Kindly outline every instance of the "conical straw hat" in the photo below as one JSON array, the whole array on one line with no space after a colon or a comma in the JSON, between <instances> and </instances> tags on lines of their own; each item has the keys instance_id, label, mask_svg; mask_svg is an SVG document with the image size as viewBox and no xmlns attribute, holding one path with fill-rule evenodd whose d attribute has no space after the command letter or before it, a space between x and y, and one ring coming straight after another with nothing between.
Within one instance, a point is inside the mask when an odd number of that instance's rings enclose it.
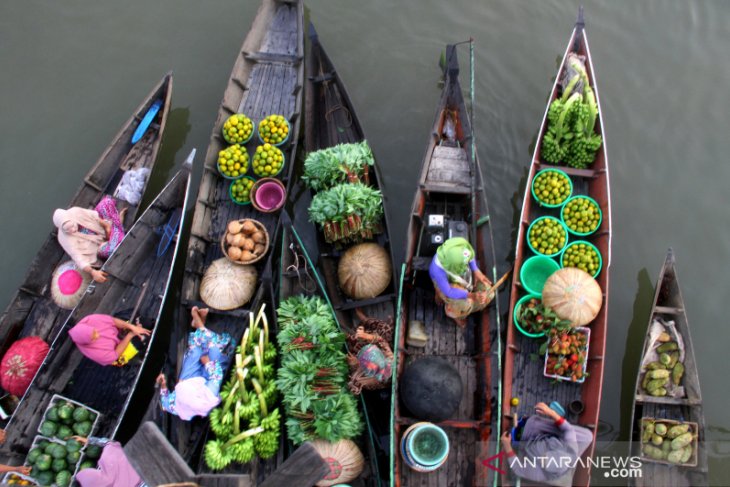
<instances>
[{"instance_id":1,"label":"conical straw hat","mask_svg":"<svg viewBox=\"0 0 730 487\"><path fill-rule=\"evenodd\" d=\"M52 299L59 307L70 310L74 308L78 303L92 280L89 274L79 269L72 260L68 260L58 265L53 274L51 284Z\"/></svg>"}]
</instances>

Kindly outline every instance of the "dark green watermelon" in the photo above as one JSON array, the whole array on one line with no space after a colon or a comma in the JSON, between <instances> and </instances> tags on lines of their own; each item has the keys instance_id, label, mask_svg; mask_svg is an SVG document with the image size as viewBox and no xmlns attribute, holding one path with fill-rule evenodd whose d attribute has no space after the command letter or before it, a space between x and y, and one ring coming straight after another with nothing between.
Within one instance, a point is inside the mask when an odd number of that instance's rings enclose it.
<instances>
[{"instance_id":1,"label":"dark green watermelon","mask_svg":"<svg viewBox=\"0 0 730 487\"><path fill-rule=\"evenodd\" d=\"M81 422L89 420L90 416L90 412L88 409L81 407L77 407L73 412L72 416L75 422Z\"/></svg>"},{"instance_id":2,"label":"dark green watermelon","mask_svg":"<svg viewBox=\"0 0 730 487\"><path fill-rule=\"evenodd\" d=\"M78 451L69 451L67 455L66 459L69 465L74 466L77 464L80 459L81 455L82 454Z\"/></svg>"},{"instance_id":3,"label":"dark green watermelon","mask_svg":"<svg viewBox=\"0 0 730 487\"><path fill-rule=\"evenodd\" d=\"M37 458L34 466L41 471L45 471L50 469L52 464L52 456L47 453L43 453Z\"/></svg>"},{"instance_id":4,"label":"dark green watermelon","mask_svg":"<svg viewBox=\"0 0 730 487\"><path fill-rule=\"evenodd\" d=\"M72 428L67 425L63 424L58 427L58 429L56 433L56 437L60 438L65 440L74 434Z\"/></svg>"},{"instance_id":5,"label":"dark green watermelon","mask_svg":"<svg viewBox=\"0 0 730 487\"><path fill-rule=\"evenodd\" d=\"M70 485L72 478L72 473L69 471L62 471L58 472L55 478L55 484L60 487L66 487Z\"/></svg>"},{"instance_id":6,"label":"dark green watermelon","mask_svg":"<svg viewBox=\"0 0 730 487\"><path fill-rule=\"evenodd\" d=\"M79 471L84 469L87 468L96 468L96 463L95 461L86 459L79 466Z\"/></svg>"},{"instance_id":7,"label":"dark green watermelon","mask_svg":"<svg viewBox=\"0 0 730 487\"><path fill-rule=\"evenodd\" d=\"M47 470L39 473L35 478L38 483L42 486L48 486L52 485L55 479L53 471Z\"/></svg>"},{"instance_id":8,"label":"dark green watermelon","mask_svg":"<svg viewBox=\"0 0 730 487\"><path fill-rule=\"evenodd\" d=\"M31 449L27 456L27 463L32 465L43 452L43 449L39 447L34 447L36 448Z\"/></svg>"},{"instance_id":9,"label":"dark green watermelon","mask_svg":"<svg viewBox=\"0 0 730 487\"><path fill-rule=\"evenodd\" d=\"M50 442L47 440L41 440L37 443L36 447L41 449L45 451L45 449L48 445Z\"/></svg>"},{"instance_id":10,"label":"dark green watermelon","mask_svg":"<svg viewBox=\"0 0 730 487\"><path fill-rule=\"evenodd\" d=\"M58 444L56 444L52 451L51 450L50 455L55 459L63 459L67 456L67 452L65 446Z\"/></svg>"},{"instance_id":11,"label":"dark green watermelon","mask_svg":"<svg viewBox=\"0 0 730 487\"><path fill-rule=\"evenodd\" d=\"M82 421L84 422L75 423L73 426L73 431L78 435L83 437L87 437L91 433L92 425L91 421Z\"/></svg>"},{"instance_id":12,"label":"dark green watermelon","mask_svg":"<svg viewBox=\"0 0 730 487\"><path fill-rule=\"evenodd\" d=\"M51 471L56 472L56 473L66 469L68 465L66 459L64 458L57 458L52 461Z\"/></svg>"},{"instance_id":13,"label":"dark green watermelon","mask_svg":"<svg viewBox=\"0 0 730 487\"><path fill-rule=\"evenodd\" d=\"M87 458L95 460L97 459L101 456L102 448L96 445L92 445L90 444L86 446L85 454Z\"/></svg>"},{"instance_id":14,"label":"dark green watermelon","mask_svg":"<svg viewBox=\"0 0 730 487\"><path fill-rule=\"evenodd\" d=\"M52 407L50 408L49 408L46 414L46 420L57 422L59 421L58 413L58 409L56 407Z\"/></svg>"},{"instance_id":15,"label":"dark green watermelon","mask_svg":"<svg viewBox=\"0 0 730 487\"><path fill-rule=\"evenodd\" d=\"M75 408L73 404L69 402L65 402L58 407L58 415L61 420L73 420L73 413Z\"/></svg>"},{"instance_id":16,"label":"dark green watermelon","mask_svg":"<svg viewBox=\"0 0 730 487\"><path fill-rule=\"evenodd\" d=\"M46 420L41 424L40 431L41 434L48 437L51 437L55 435L58 429L58 424L52 421Z\"/></svg>"},{"instance_id":17,"label":"dark green watermelon","mask_svg":"<svg viewBox=\"0 0 730 487\"><path fill-rule=\"evenodd\" d=\"M66 440L66 448L68 452L77 452L81 450L83 446L84 445L80 442L72 438L70 438Z\"/></svg>"},{"instance_id":18,"label":"dark green watermelon","mask_svg":"<svg viewBox=\"0 0 730 487\"><path fill-rule=\"evenodd\" d=\"M44 453L50 455L54 451L57 444L53 442L47 442L45 447L44 449Z\"/></svg>"}]
</instances>

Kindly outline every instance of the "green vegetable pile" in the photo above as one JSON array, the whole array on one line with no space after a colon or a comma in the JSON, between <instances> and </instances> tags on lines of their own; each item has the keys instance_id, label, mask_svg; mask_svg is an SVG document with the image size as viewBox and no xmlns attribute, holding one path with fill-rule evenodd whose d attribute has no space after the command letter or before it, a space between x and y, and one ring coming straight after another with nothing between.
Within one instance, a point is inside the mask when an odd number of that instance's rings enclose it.
<instances>
[{"instance_id":1,"label":"green vegetable pile","mask_svg":"<svg viewBox=\"0 0 730 487\"><path fill-rule=\"evenodd\" d=\"M563 220L570 230L577 233L584 234L588 234L593 232L597 229L601 219L601 215L600 208L590 199L583 197L575 197L566 204L561 213Z\"/></svg>"},{"instance_id":2,"label":"green vegetable pile","mask_svg":"<svg viewBox=\"0 0 730 487\"><path fill-rule=\"evenodd\" d=\"M70 485L77 464L81 455L82 444L74 439L68 439L65 443L55 440L51 441L37 437L27 456L25 464L32 466L31 475L41 486L55 485L62 487Z\"/></svg>"},{"instance_id":3,"label":"green vegetable pile","mask_svg":"<svg viewBox=\"0 0 730 487\"><path fill-rule=\"evenodd\" d=\"M274 456L279 448L280 417L278 408L273 408L277 397L276 386L274 382L274 369L277 352L275 346L269 340L269 332L268 321L264 312L265 305L259 309L255 319L253 313L249 313L249 325L245 331L235 357L235 367L228 382L222 387L220 394L222 405L210 412L210 425L217 438L206 443L204 455L207 466L214 470L222 470L232 462L241 463L250 462L256 455L265 459Z\"/></svg>"},{"instance_id":4,"label":"green vegetable pile","mask_svg":"<svg viewBox=\"0 0 730 487\"><path fill-rule=\"evenodd\" d=\"M683 363L679 360L680 356L678 343L672 339L671 335L664 330L657 338L658 346L654 349L658 356L659 360L649 363L644 366L644 374L641 384L641 389L650 395L655 397L674 396L673 391L680 386L685 370Z\"/></svg>"},{"instance_id":5,"label":"green vegetable pile","mask_svg":"<svg viewBox=\"0 0 730 487\"><path fill-rule=\"evenodd\" d=\"M641 439L643 455L653 460L665 461L676 464L687 464L693 456L693 448L692 444L696 433L692 428L692 424L672 421L665 421L649 418L642 418L642 435Z\"/></svg>"},{"instance_id":6,"label":"green vegetable pile","mask_svg":"<svg viewBox=\"0 0 730 487\"><path fill-rule=\"evenodd\" d=\"M320 225L324 233L325 239L328 243L337 242L358 242L364 239L371 239L374 234L382 232L381 221L383 214L382 193L361 183L349 184L345 183L318 193L314 196L309 209L309 220Z\"/></svg>"},{"instance_id":7,"label":"green vegetable pile","mask_svg":"<svg viewBox=\"0 0 730 487\"><path fill-rule=\"evenodd\" d=\"M286 424L289 439L296 445L311 439L322 439L332 442L355 437L361 433L363 426L356 400L347 388L348 370L345 350L345 335L339 331L329 308L321 298L296 296L283 301L277 311L280 329L277 338L282 354L281 367L278 372L276 383L283 396L283 403L288 417Z\"/></svg>"},{"instance_id":8,"label":"green vegetable pile","mask_svg":"<svg viewBox=\"0 0 730 487\"><path fill-rule=\"evenodd\" d=\"M594 162L596 153L602 143L602 137L595 132L595 125L598 113L598 108L593 90L590 86L586 70L582 61L576 55L568 58L568 69L573 72L573 76L565 87L561 96L552 102L548 111L548 129L542 141L541 153L544 160L549 163L556 164L563 164L576 168L586 168Z\"/></svg>"},{"instance_id":9,"label":"green vegetable pile","mask_svg":"<svg viewBox=\"0 0 730 487\"><path fill-rule=\"evenodd\" d=\"M302 178L306 185L316 191L325 190L337 184L345 182L355 183L360 181L368 185L369 179L368 174L370 166L374 166L374 159L371 149L365 140L359 143L342 144L309 153L306 158L304 165L304 173Z\"/></svg>"},{"instance_id":10,"label":"green vegetable pile","mask_svg":"<svg viewBox=\"0 0 730 487\"><path fill-rule=\"evenodd\" d=\"M88 409L65 400L58 400L47 409L38 431L44 436L64 440L73 435L88 437L91 433L96 414Z\"/></svg>"},{"instance_id":11,"label":"green vegetable pile","mask_svg":"<svg viewBox=\"0 0 730 487\"><path fill-rule=\"evenodd\" d=\"M561 261L562 267L575 267L583 270L594 277L599 269L600 258L598 254L594 248L587 244L579 242L570 243L561 257Z\"/></svg>"}]
</instances>

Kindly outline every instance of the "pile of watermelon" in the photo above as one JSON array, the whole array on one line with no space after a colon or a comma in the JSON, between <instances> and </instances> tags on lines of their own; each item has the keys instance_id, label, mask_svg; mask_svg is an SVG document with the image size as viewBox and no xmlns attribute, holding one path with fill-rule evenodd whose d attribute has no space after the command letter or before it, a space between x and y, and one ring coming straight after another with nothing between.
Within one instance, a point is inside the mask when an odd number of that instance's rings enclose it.
<instances>
[{"instance_id":1,"label":"pile of watermelon","mask_svg":"<svg viewBox=\"0 0 730 487\"><path fill-rule=\"evenodd\" d=\"M97 413L81 405L59 398L47 409L38 431L43 436L65 440L69 437L75 435L86 437L91 435L94 423L97 417Z\"/></svg>"},{"instance_id":2,"label":"pile of watermelon","mask_svg":"<svg viewBox=\"0 0 730 487\"><path fill-rule=\"evenodd\" d=\"M97 460L101 454L101 447L89 444L83 452L85 460L79 464L82 453L83 444L74 439L70 438L64 442L48 439L38 436L34 441L33 446L27 456L25 464L32 467L31 476L40 486L51 486L66 487L71 484L76 469L94 468Z\"/></svg>"}]
</instances>

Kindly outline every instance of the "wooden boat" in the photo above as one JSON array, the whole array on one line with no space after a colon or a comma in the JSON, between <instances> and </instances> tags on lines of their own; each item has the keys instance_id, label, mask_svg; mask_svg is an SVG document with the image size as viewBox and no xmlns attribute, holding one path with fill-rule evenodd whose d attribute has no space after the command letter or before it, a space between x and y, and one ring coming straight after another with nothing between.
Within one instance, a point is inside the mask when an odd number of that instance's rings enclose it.
<instances>
[{"instance_id":1,"label":"wooden boat","mask_svg":"<svg viewBox=\"0 0 730 487\"><path fill-rule=\"evenodd\" d=\"M169 110L172 91L172 73L168 73L151 91L125 124L86 176L81 186L69 203L67 207L93 208L105 194L112 195L119 184L123 175L127 170L144 167L152 170L157 158ZM57 232L54 228L32 262L25 278L0 318L0 357L17 338L34 335L48 341L52 339L69 316L70 310L59 308L52 300L50 286L52 275L58 264L69 259L57 240ZM132 137L149 109L159 100L161 105L157 114L142 139L135 144L131 144ZM134 222L139 206L117 200L119 210L123 206L129 207L125 219L127 229Z\"/></svg>"},{"instance_id":2,"label":"wooden boat","mask_svg":"<svg viewBox=\"0 0 730 487\"><path fill-rule=\"evenodd\" d=\"M343 82L319 39L314 27L311 23L309 27L310 48L306 59L305 108L305 148L307 153L345 143L357 143L367 140ZM397 295L394 277L383 292L374 298L357 300L347 296L340 287L338 277L338 262L345 249L326 242L321 232L318 232L316 263L321 271L327 292L332 302L340 325L347 331L353 331L360 321L358 315L387 322L395 320L395 314ZM390 388L371 391L363 390L371 425L376 437L387 439L390 430L387 419L390 415ZM384 209L383 232L377 235L374 242L385 249L390 257L390 264L395 276L395 266L393 261L386 204ZM295 211L299 210L296 221L307 220L308 216L303 214L308 208L312 192L305 196L299 196ZM378 456L383 472L387 471L388 455L387 441L378 442ZM368 175L369 185L375 189L380 189L381 175L377 161Z\"/></svg>"},{"instance_id":3,"label":"wooden boat","mask_svg":"<svg viewBox=\"0 0 730 487\"><path fill-rule=\"evenodd\" d=\"M641 452L642 418L666 419L673 421L696 423L699 447L690 460L695 466L680 466L643 460L641 470L641 478L632 478L633 485L699 486L708 484L707 450L704 444L705 438L705 423L699 379L686 312L676 270L674 252L670 249L660 272L657 284L640 363L643 364L652 342L652 327L655 320L662 324L674 322L676 332L681 336L684 347L684 374L680 383L684 388L684 397L655 397L647 394L641 385L645 370L640 364L637 375L632 412L630 447L632 456L648 457Z\"/></svg>"},{"instance_id":4,"label":"wooden boat","mask_svg":"<svg viewBox=\"0 0 730 487\"><path fill-rule=\"evenodd\" d=\"M280 179L288 187L295 157L299 135L303 72L303 4L302 0L290 1L263 0L234 64L218 113L205 159L203 175L196 201L185 263L180 303L176 310L175 325L164 371L169 379L177 377L185 351L190 325L190 310L194 306L206 307L199 295L200 283L205 270L214 261L223 257L220 243L229 221L245 218L255 219L264 225L271 240L275 236L279 213L260 213L250 205L237 205L229 197L228 192L231 181L222 177L217 170L218 152L227 145L221 135L221 128L226 119L233 113L245 113L256 123L271 114L280 114L289 120L291 127L289 144L281 147L287 160ZM191 421L182 421L167 414L155 414L160 406L156 400L150 406L150 412L172 445L193 468L204 468L198 460L209 428L207 419L198 417ZM227 332L240 340L241 320L248 319L249 309L256 309L258 301L254 298L247 309L240 308L227 311L211 309L205 326L216 332ZM255 264L261 284L271 282L271 271L266 267L269 260L268 256ZM246 147L252 154L257 144L254 136Z\"/></svg>"},{"instance_id":5,"label":"wooden boat","mask_svg":"<svg viewBox=\"0 0 730 487\"><path fill-rule=\"evenodd\" d=\"M19 463L28 451L44 412L54 394L58 394L86 405L101 412L94 435L98 437L114 438L119 431L119 426L128 412L128 406L145 364L153 349L163 303L167 294L182 230L182 219L190 186L193 151L182 168L159 194L129 231L113 255L107 260L102 269L108 274L108 281L90 286L57 335L45 360L6 427L7 440L0 450L3 463ZM145 344L134 338L134 344L140 352L124 367L99 365L83 356L67 333L80 319L91 314L106 314L127 320L139 319L142 325L153 332Z\"/></svg>"},{"instance_id":6,"label":"wooden boat","mask_svg":"<svg viewBox=\"0 0 730 487\"><path fill-rule=\"evenodd\" d=\"M552 88L529 169L518 229L513 279L511 289L504 363L504 374L501 405L503 417L502 430L511 429L514 413L519 417L530 415L536 403L556 401L566 408L572 401L581 400L585 408L578 418L568 416L569 421L589 428L594 434L594 441L584 454L584 458L593 455L599 416L606 341L609 286L609 273L611 261L611 219L608 165L603 121L596 80L581 11L569 41ZM517 301L527 293L517 278L524 261L533 254L528 247L526 235L530 223L540 216L550 214L559 218L559 210L542 208L532 197L530 190L533 179L539 170L556 167L569 175L573 182L573 195L579 194L591 196L601 208L603 217L600 227L590 237L580 237L596 246L603 259L603 268L596 279L603 293L603 302L599 314L589 325L590 335L587 377L583 383L561 382L557 385L543 375L544 360L534 360L530 357L538 352L543 340L528 338L516 330L513 321L513 311ZM560 76L566 67L566 60L571 52L585 57L585 67L598 104L598 116L595 131L603 137L603 142L590 169L577 169L543 163L541 157L542 140L547 130L547 116L550 103L558 97ZM590 465L580 461L573 480L575 486L589 484ZM511 408L511 398L519 398L518 409Z\"/></svg>"},{"instance_id":7,"label":"wooden boat","mask_svg":"<svg viewBox=\"0 0 730 487\"><path fill-rule=\"evenodd\" d=\"M422 164L418 187L415 194L407 233L405 271L401 278L401 308L397 334L397 374L399 381L407 366L424 357L439 357L449 362L459 373L463 392L457 412L450 418L437 424L447 432L451 448L446 463L433 473L419 473L406 465L399 445L405 430L420 420L410 415L401 397L399 383L394 381L394 414L391 453L394 464L391 485L486 485L481 477L486 469L479 464L488 452L480 448L490 437L492 414L491 398L496 381L491 368L498 369L497 355L491 355L493 334L490 308L471 314L465 327L460 328L444 314L443 306L436 305L434 288L428 269L437 248L447 237L464 236L473 244L479 268L489 275L496 273L492 233L481 169L473 142L472 126L459 83L459 68L455 44L446 48L445 81ZM414 347L406 341L407 331L414 321L423 322L429 339L423 348Z\"/></svg>"}]
</instances>

